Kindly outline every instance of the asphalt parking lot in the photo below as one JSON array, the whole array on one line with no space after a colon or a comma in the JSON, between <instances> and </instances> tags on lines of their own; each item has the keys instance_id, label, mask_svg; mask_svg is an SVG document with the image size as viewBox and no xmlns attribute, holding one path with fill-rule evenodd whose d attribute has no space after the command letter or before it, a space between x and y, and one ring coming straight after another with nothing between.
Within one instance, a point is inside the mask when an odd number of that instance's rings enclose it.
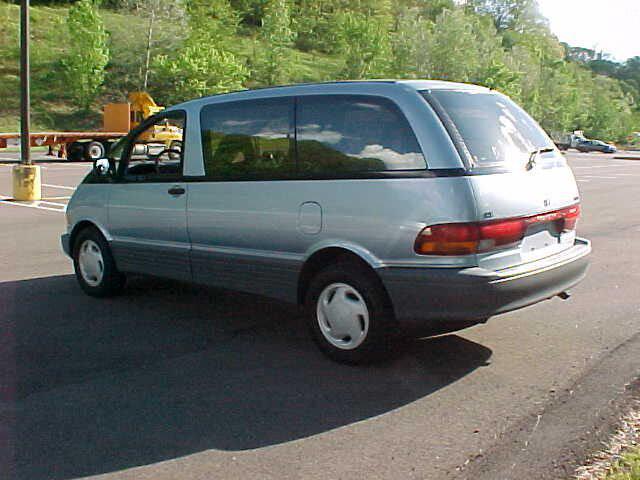
<instances>
[{"instance_id":1,"label":"asphalt parking lot","mask_svg":"<svg viewBox=\"0 0 640 480\"><path fill-rule=\"evenodd\" d=\"M490 320L487 324L442 337L406 342L400 355L386 364L366 368L337 365L324 358L311 343L295 308L256 297L147 278L133 278L123 296L107 300L88 298L76 285L70 260L61 253L59 237L65 228L64 209L76 185L90 169L90 164L43 161L43 201L26 204L11 203L11 167L15 154L0 153L0 351L2 383L0 439L7 479L67 479L93 475L111 479L210 479L214 478L337 479L548 478L526 475L554 460L552 446L563 442L562 435L589 436L608 402L635 377L640 356L640 251L636 244L640 235L640 161L617 160L607 155L568 153L581 192L583 212L577 231L593 241L592 265L587 279L575 289L570 301L553 300ZM564 404L573 411L564 431L556 417Z\"/></svg>"}]
</instances>

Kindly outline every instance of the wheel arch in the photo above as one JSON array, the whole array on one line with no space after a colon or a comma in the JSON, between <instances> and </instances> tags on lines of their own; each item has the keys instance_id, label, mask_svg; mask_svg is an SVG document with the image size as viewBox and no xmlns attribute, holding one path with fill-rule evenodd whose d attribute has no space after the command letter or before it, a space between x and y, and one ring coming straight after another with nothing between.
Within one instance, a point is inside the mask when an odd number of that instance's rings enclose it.
<instances>
[{"instance_id":1,"label":"wheel arch","mask_svg":"<svg viewBox=\"0 0 640 480\"><path fill-rule=\"evenodd\" d=\"M69 238L69 250L73 256L73 251L75 242L78 235L82 230L89 228L94 228L99 231L108 242L110 241L110 237L107 232L105 228L99 224L99 223L89 219L83 219L76 223L71 231Z\"/></svg>"},{"instance_id":2,"label":"wheel arch","mask_svg":"<svg viewBox=\"0 0 640 480\"><path fill-rule=\"evenodd\" d=\"M380 262L368 252L364 252L346 245L327 245L316 249L305 260L298 276L297 297L298 304L303 304L312 279L317 273L330 264L340 261L351 261L359 265L373 275L380 283L386 294L386 289L375 269Z\"/></svg>"}]
</instances>

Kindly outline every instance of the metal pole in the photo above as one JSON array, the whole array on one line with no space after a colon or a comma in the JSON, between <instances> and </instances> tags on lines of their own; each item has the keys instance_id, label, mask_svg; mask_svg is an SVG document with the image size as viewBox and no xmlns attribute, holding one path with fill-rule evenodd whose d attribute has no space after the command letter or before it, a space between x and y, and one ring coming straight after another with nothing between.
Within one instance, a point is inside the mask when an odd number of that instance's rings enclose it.
<instances>
[{"instance_id":1,"label":"metal pole","mask_svg":"<svg viewBox=\"0 0 640 480\"><path fill-rule=\"evenodd\" d=\"M21 39L20 74L21 88L21 160L22 164L28 165L32 164L30 152L30 86L29 81L30 77L29 64L29 0L21 0L21 29L20 27Z\"/></svg>"}]
</instances>

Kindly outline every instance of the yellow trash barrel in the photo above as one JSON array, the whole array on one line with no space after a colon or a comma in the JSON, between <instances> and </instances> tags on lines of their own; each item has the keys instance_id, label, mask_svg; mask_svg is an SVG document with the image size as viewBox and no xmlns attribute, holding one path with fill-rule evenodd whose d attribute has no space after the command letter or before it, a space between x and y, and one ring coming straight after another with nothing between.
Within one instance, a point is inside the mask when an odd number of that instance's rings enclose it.
<instances>
[{"instance_id":1,"label":"yellow trash barrel","mask_svg":"<svg viewBox=\"0 0 640 480\"><path fill-rule=\"evenodd\" d=\"M13 199L21 201L32 201L41 199L41 182L40 167L35 165L24 165L20 164L13 167Z\"/></svg>"}]
</instances>

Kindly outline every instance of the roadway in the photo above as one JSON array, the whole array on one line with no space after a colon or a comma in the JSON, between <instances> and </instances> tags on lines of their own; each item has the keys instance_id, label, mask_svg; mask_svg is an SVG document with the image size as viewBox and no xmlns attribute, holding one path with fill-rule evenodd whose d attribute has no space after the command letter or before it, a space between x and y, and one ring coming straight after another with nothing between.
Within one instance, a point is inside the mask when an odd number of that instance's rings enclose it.
<instances>
[{"instance_id":1,"label":"roadway","mask_svg":"<svg viewBox=\"0 0 640 480\"><path fill-rule=\"evenodd\" d=\"M569 301L553 300L490 320L487 324L442 337L404 343L402 355L383 365L356 368L330 363L312 346L296 308L256 297L152 279L133 278L123 296L105 301L83 295L73 278L71 262L60 251L59 236L64 229L64 208L72 191L90 168L87 163L43 162L43 201L30 204L10 203L12 155L0 153L0 358L2 381L0 441L5 441L0 464L11 471L1 478L67 479L96 474L105 479L211 479L216 478L331 479L554 478L557 449L544 453L544 445L563 445L564 435L588 438L605 407L635 377L640 350L640 251L635 244L640 233L640 161L618 160L602 154L567 154L580 186L583 210L578 233L593 240L592 265L587 279L575 289ZM574 413L558 417L561 403ZM554 428L567 425L563 434Z\"/></svg>"}]
</instances>

